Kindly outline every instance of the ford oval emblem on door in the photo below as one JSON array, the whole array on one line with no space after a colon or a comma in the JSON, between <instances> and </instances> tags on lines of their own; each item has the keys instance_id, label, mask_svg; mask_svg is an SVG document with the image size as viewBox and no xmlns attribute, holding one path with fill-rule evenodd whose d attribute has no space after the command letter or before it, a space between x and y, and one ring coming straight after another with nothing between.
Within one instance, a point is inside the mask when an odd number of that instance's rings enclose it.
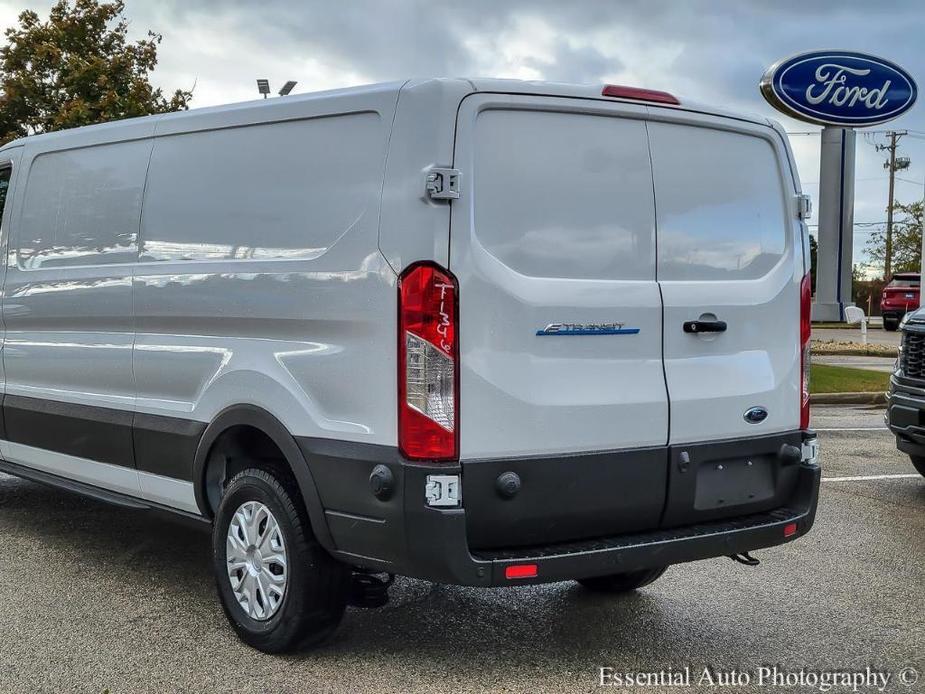
<instances>
[{"instance_id":1,"label":"ford oval emblem on door","mask_svg":"<svg viewBox=\"0 0 925 694\"><path fill-rule=\"evenodd\" d=\"M744 413L744 417L745 421L751 424L758 424L764 421L768 415L768 411L762 407L752 407Z\"/></svg>"},{"instance_id":2,"label":"ford oval emblem on door","mask_svg":"<svg viewBox=\"0 0 925 694\"><path fill-rule=\"evenodd\" d=\"M909 109L916 100L917 88L913 79L906 71L891 62L874 56L848 51L817 51L800 54L783 60L770 67L761 79L760 88L765 99L777 109L797 119L822 124L857 127L879 124L897 117Z\"/></svg>"}]
</instances>

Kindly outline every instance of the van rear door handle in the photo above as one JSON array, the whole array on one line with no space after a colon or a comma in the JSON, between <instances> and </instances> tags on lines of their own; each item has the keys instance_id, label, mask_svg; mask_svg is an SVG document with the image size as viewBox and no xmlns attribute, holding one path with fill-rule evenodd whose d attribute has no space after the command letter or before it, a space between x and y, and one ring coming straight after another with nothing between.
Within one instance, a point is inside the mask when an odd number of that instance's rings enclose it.
<instances>
[{"instance_id":1,"label":"van rear door handle","mask_svg":"<svg viewBox=\"0 0 925 694\"><path fill-rule=\"evenodd\" d=\"M683 329L685 333L717 333L726 331L727 325L725 321L715 320L696 320L684 322Z\"/></svg>"}]
</instances>

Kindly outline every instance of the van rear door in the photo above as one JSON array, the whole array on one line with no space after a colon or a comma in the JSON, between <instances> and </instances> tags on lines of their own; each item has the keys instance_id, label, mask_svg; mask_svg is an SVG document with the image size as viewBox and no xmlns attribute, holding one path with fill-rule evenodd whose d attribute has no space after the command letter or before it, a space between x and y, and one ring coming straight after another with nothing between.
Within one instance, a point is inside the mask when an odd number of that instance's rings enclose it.
<instances>
[{"instance_id":1,"label":"van rear door","mask_svg":"<svg viewBox=\"0 0 925 694\"><path fill-rule=\"evenodd\" d=\"M677 464L671 464L671 486L665 520L667 525L770 508L782 504L795 480L796 465L785 466L780 459L781 432L795 432L800 427L800 283L803 275L802 226L796 215L794 185L783 143L770 127L653 108L649 130L656 195L658 252L658 279L664 303L664 346L665 370L670 402L670 441L674 458L684 454L690 461L682 475ZM715 446L714 441L737 439L727 446ZM800 445L798 433L790 443Z\"/></svg>"},{"instance_id":2,"label":"van rear door","mask_svg":"<svg viewBox=\"0 0 925 694\"><path fill-rule=\"evenodd\" d=\"M705 122L650 122L649 128L656 193L658 238L658 278L665 304L665 365L671 408L671 443L750 436L799 428L800 343L799 336L799 308L802 259L800 224L793 211L794 191L785 194L786 159L771 128L740 124L722 130ZM767 410L767 419L752 422L743 415L755 406Z\"/></svg>"},{"instance_id":3,"label":"van rear door","mask_svg":"<svg viewBox=\"0 0 925 694\"><path fill-rule=\"evenodd\" d=\"M664 503L667 459L668 405L662 363L661 298L656 280L655 210L644 106L583 100L478 93L465 98L459 112L454 166L462 171L462 197L452 205L450 268L459 281L460 349L460 448L470 541L474 547L536 543L657 526ZM498 505L494 486L499 473L516 471L523 485L516 497Z\"/></svg>"}]
</instances>

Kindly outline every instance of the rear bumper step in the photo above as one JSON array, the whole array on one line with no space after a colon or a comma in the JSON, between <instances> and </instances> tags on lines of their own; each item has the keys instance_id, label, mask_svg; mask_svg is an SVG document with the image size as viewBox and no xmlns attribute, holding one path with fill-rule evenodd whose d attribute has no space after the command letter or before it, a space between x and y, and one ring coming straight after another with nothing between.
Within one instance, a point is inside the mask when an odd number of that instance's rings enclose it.
<instances>
[{"instance_id":1,"label":"rear bumper step","mask_svg":"<svg viewBox=\"0 0 925 694\"><path fill-rule=\"evenodd\" d=\"M665 565L738 554L778 545L806 534L813 526L818 496L820 470L819 466L801 465L796 497L791 506L735 519L709 522L685 527L589 541L510 551L495 550L473 553L473 559L491 563L492 585L510 585L513 581L504 579L507 566L534 562L537 566L537 579L522 582L543 582L612 574ZM795 522L797 529L791 535L786 532Z\"/></svg>"},{"instance_id":2,"label":"rear bumper step","mask_svg":"<svg viewBox=\"0 0 925 694\"><path fill-rule=\"evenodd\" d=\"M518 561L580 555L615 550L626 552L639 548L646 548L653 551L657 548L667 548L672 546L689 545L693 541L713 541L717 538L722 538L721 546L717 547L717 556L733 553L724 550L734 547L729 543L735 535L800 520L804 515L800 509L787 507L767 513L761 513L735 519L705 523L688 527L642 533L541 547L510 550L488 550L472 552L476 559L495 561Z\"/></svg>"}]
</instances>

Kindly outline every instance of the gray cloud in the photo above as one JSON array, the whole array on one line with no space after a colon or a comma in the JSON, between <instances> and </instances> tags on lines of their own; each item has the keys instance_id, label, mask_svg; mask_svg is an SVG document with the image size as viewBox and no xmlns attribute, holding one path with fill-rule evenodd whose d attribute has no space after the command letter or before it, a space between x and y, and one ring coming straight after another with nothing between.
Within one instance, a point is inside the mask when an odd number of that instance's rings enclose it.
<instances>
[{"instance_id":1,"label":"gray cloud","mask_svg":"<svg viewBox=\"0 0 925 694\"><path fill-rule=\"evenodd\" d=\"M789 54L816 48L844 48L873 52L898 62L925 84L925 6L918 0L858 4L841 0L689 0L572 0L350 0L335 2L316 0L247 0L127 0L127 13L138 33L150 27L165 34L156 81L168 89L197 83L194 105L205 105L254 97L254 77L270 77L276 86L286 79L299 79L298 91L420 76L503 76L593 83L607 80L672 91L693 99L777 117L792 132L816 129L774 112L759 95L756 84L767 65ZM859 138L857 219L881 218L886 201L886 183L880 155ZM795 136L792 140L806 187L812 193L818 180L818 138ZM925 178L925 139L904 139L904 154L912 156L913 166L902 178L921 181ZM45 13L52 0L0 0L0 21L10 21L15 11L30 5ZM919 106L892 125L925 132L925 107ZM920 188L900 182L897 195L902 200L922 195Z\"/></svg>"}]
</instances>

